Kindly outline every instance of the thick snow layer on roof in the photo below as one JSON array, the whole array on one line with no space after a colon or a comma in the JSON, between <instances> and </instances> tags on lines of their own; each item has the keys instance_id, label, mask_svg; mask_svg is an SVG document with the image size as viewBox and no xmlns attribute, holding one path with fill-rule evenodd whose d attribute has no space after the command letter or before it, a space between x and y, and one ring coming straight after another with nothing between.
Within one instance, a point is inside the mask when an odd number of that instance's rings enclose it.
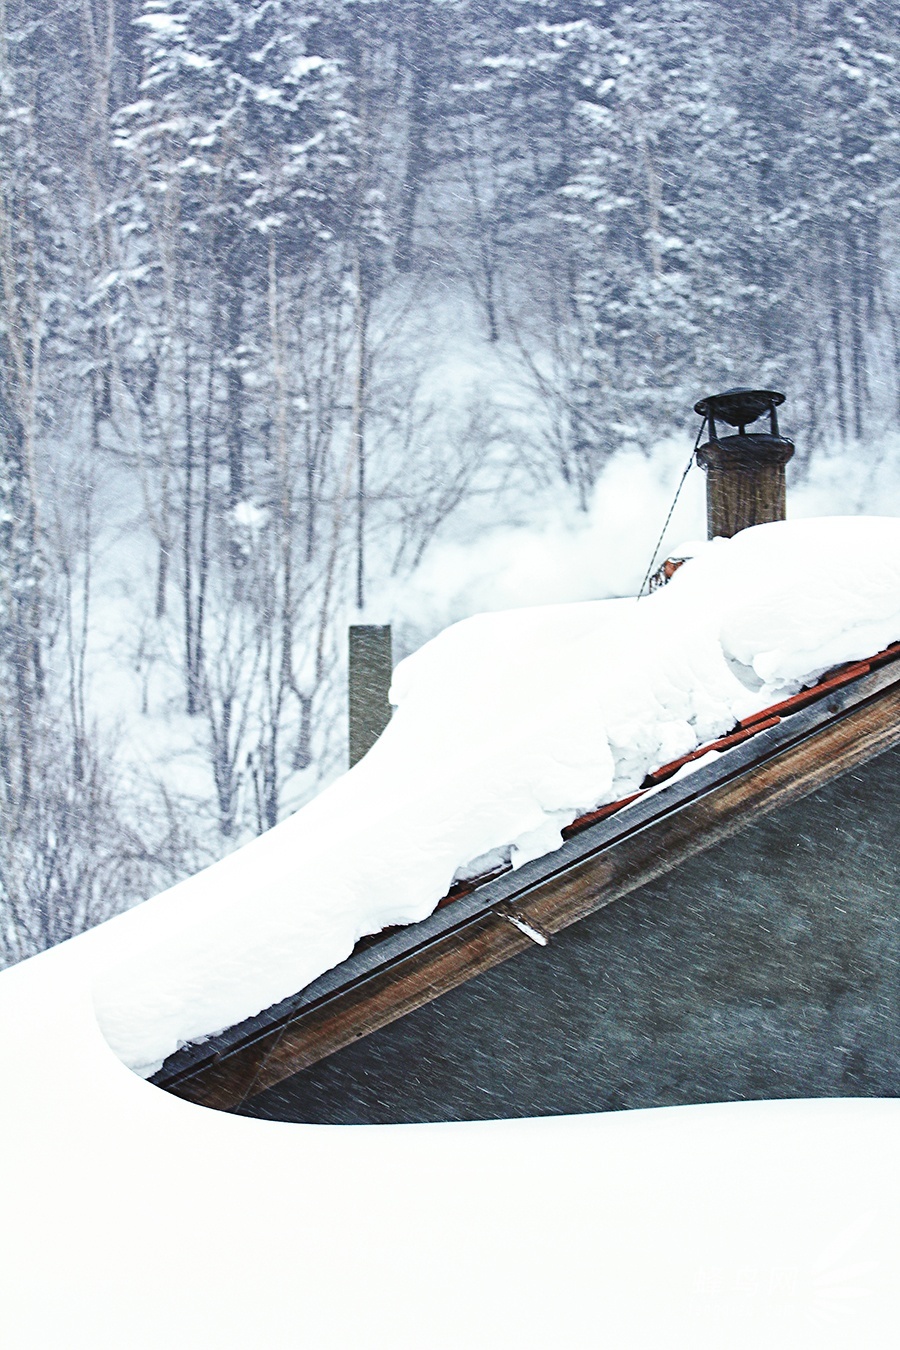
<instances>
[{"instance_id":1,"label":"thick snow layer on roof","mask_svg":"<svg viewBox=\"0 0 900 1350\"><path fill-rule=\"evenodd\" d=\"M728 731L738 719L811 681L837 663L871 654L900 637L900 520L856 517L768 525L707 545L661 590L648 597L527 609L477 616L451 627L396 668L392 696L398 710L380 741L362 762L290 819L216 865L83 937L100 1025L123 1062L147 1075L180 1045L217 1032L290 995L347 956L361 935L425 918L445 893L458 869L492 850L511 848L514 865L559 847L560 829L582 813L636 789L647 772Z\"/></svg>"}]
</instances>

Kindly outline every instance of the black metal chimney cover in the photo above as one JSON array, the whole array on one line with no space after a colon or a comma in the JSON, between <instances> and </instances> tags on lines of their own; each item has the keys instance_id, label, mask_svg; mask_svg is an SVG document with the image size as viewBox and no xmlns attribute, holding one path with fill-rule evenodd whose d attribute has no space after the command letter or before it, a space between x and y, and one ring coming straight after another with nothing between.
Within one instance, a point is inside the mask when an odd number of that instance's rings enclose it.
<instances>
[{"instance_id":1,"label":"black metal chimney cover","mask_svg":"<svg viewBox=\"0 0 900 1350\"><path fill-rule=\"evenodd\" d=\"M710 416L714 419L736 427L743 427L753 422L766 412L784 403L786 397L783 393L772 390L756 390L738 387L719 394L708 396L695 405L695 412L704 417Z\"/></svg>"}]
</instances>

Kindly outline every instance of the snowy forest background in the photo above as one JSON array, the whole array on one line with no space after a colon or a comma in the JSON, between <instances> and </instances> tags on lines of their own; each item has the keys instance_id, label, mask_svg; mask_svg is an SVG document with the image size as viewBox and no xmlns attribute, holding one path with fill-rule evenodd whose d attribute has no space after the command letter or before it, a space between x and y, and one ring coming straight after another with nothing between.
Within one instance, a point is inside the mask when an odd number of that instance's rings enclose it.
<instances>
[{"instance_id":1,"label":"snowy forest background","mask_svg":"<svg viewBox=\"0 0 900 1350\"><path fill-rule=\"evenodd\" d=\"M472 608L636 591L693 439L695 399L736 382L786 389L785 430L796 438L790 511L900 511L900 286L897 188L900 165L900 29L894 0L757 0L637 0L0 0L0 962L20 959L161 888L283 818L345 766L346 624L392 621L397 658ZM669 542L703 533L702 476L695 471L674 519Z\"/></svg>"}]
</instances>

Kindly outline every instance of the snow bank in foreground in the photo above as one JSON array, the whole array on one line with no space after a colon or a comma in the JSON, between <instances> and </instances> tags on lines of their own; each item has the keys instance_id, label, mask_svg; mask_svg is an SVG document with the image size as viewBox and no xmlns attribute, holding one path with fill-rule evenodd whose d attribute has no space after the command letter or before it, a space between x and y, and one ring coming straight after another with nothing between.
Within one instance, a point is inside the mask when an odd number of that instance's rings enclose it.
<instances>
[{"instance_id":1,"label":"snow bank in foreground","mask_svg":"<svg viewBox=\"0 0 900 1350\"><path fill-rule=\"evenodd\" d=\"M769 704L837 663L871 654L900 637L900 519L847 518L764 526L705 546L668 587L648 598L583 603L476 616L445 631L397 668L392 693L398 710L386 733L365 760L293 817L240 851L80 940L91 942L96 1009L108 1042L128 1065L147 1074L181 1044L224 1028L293 993L348 955L358 937L391 924L415 922L431 912L462 864L506 845L517 864L560 846L560 829L582 812L637 788L647 771L727 731L737 719Z\"/></svg>"},{"instance_id":2,"label":"snow bank in foreground","mask_svg":"<svg viewBox=\"0 0 900 1350\"><path fill-rule=\"evenodd\" d=\"M868 1100L757 1102L526 1120L344 1128L271 1122L201 1108L154 1089L123 1069L102 1043L84 996L78 952L72 944L0 974L0 1071L9 1087L0 1118L0 1255L3 1350L422 1350L521 1350L676 1347L698 1350L871 1350L896 1344L900 1101Z\"/></svg>"}]
</instances>

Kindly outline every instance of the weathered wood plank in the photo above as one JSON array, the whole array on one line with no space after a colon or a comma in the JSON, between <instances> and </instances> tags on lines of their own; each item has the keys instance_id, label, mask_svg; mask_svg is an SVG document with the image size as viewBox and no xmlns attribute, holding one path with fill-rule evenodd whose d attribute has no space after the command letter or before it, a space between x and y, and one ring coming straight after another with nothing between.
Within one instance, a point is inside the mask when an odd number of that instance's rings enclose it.
<instances>
[{"instance_id":1,"label":"weathered wood plank","mask_svg":"<svg viewBox=\"0 0 900 1350\"><path fill-rule=\"evenodd\" d=\"M531 947L531 941L498 915L489 912L466 928L464 939L453 933L319 1008L312 1011L245 1048L236 1051L169 1090L176 1095L205 1106L228 1110L328 1055L394 1021L485 970Z\"/></svg>"},{"instance_id":2,"label":"weathered wood plank","mask_svg":"<svg viewBox=\"0 0 900 1350\"><path fill-rule=\"evenodd\" d=\"M798 798L900 742L900 688L894 686L780 754L748 768L746 772L556 876L516 902L517 911L552 934L656 878L773 810ZM487 913L351 988L244 1047L226 1055L169 1089L185 1099L220 1109L234 1109L249 1098L528 948L530 940L497 914Z\"/></svg>"}]
</instances>

